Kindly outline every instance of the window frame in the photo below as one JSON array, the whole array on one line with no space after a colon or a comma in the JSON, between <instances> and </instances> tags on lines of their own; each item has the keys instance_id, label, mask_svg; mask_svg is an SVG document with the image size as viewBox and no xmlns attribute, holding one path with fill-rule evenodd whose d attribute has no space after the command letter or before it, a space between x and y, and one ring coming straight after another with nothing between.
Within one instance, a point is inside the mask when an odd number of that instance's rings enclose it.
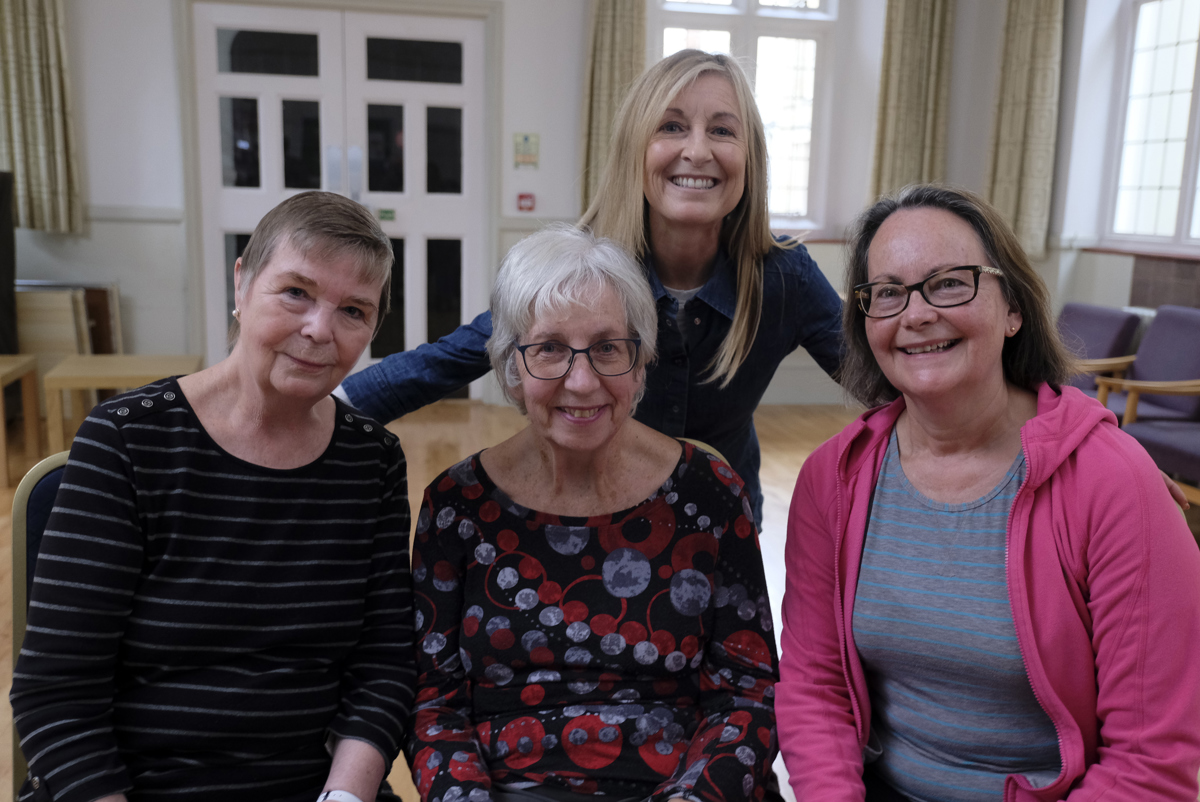
<instances>
[{"instance_id":1,"label":"window frame","mask_svg":"<svg viewBox=\"0 0 1200 802\"><path fill-rule=\"evenodd\" d=\"M647 0L646 65L652 65L662 59L664 29L671 27L730 31L730 50L745 70L752 86L756 84L757 38L763 36L814 40L816 44L816 61L814 67L813 105L809 161L807 215L770 214L770 225L773 230L800 234L826 230L830 145L832 137L832 73L834 38L838 0L822 0L823 8L819 10L799 10L758 6L758 0L732 0L731 6L717 6L680 0Z\"/></svg>"},{"instance_id":2,"label":"window frame","mask_svg":"<svg viewBox=\"0 0 1200 802\"><path fill-rule=\"evenodd\" d=\"M1129 107L1129 92L1132 79L1137 22L1141 6L1155 0L1126 0L1120 4L1115 28L1123 32L1119 42L1111 108L1114 124L1110 129L1109 141L1103 151L1107 157L1104 197L1101 246L1116 250L1157 255L1200 257L1200 236L1190 236L1193 215L1197 209L1197 192L1200 187L1200 64L1200 52L1198 52L1194 69L1175 232L1171 236L1142 234L1117 233L1115 229L1124 143Z\"/></svg>"}]
</instances>

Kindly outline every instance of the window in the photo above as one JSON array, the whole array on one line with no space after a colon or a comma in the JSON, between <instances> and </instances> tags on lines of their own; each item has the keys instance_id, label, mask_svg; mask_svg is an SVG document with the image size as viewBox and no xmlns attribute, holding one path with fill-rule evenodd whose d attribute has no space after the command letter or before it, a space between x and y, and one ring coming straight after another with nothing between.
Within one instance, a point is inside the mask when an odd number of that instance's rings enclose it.
<instances>
[{"instance_id":1,"label":"window","mask_svg":"<svg viewBox=\"0 0 1200 802\"><path fill-rule=\"evenodd\" d=\"M821 112L828 92L825 82L837 0L648 0L648 59L650 63L687 47L737 56L750 77L765 129L769 159L769 205L773 227L787 229L819 228L825 188L814 176L814 166L824 164L823 147L829 136L821 123L829 117Z\"/></svg>"},{"instance_id":2,"label":"window","mask_svg":"<svg viewBox=\"0 0 1200 802\"><path fill-rule=\"evenodd\" d=\"M1193 100L1197 62L1197 44L1200 39L1200 0L1144 0L1130 3L1132 40L1127 43L1128 57L1121 130L1109 230L1112 238L1146 249L1200 251L1200 182L1197 177L1200 135Z\"/></svg>"}]
</instances>

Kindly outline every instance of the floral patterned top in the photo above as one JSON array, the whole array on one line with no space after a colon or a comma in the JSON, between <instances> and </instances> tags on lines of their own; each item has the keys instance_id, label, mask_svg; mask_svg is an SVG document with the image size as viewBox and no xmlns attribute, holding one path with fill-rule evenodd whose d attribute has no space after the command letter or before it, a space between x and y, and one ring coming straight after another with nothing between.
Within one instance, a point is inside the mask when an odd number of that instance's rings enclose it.
<instances>
[{"instance_id":1,"label":"floral patterned top","mask_svg":"<svg viewBox=\"0 0 1200 802\"><path fill-rule=\"evenodd\" d=\"M475 455L450 468L426 489L413 546L419 681L416 711L408 753L422 802L486 801L494 781L517 789L536 786L616 797L762 800L763 780L776 754L774 687L778 675L775 643L759 544L743 483L723 461L685 442L679 462L654 496L629 510L585 519L554 515L520 507L492 483Z\"/></svg>"}]
</instances>

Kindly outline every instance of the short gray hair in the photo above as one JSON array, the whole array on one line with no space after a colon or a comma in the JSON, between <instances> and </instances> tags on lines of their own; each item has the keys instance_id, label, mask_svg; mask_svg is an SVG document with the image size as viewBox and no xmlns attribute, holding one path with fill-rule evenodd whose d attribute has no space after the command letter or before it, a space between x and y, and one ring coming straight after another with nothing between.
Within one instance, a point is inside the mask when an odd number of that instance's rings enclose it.
<instances>
[{"instance_id":1,"label":"short gray hair","mask_svg":"<svg viewBox=\"0 0 1200 802\"><path fill-rule=\"evenodd\" d=\"M524 413L526 407L510 390L520 384L516 347L538 317L573 306L590 304L604 288L614 290L625 308L625 323L631 336L641 340L635 370L641 370L656 357L657 313L652 291L643 269L628 252L609 239L595 237L590 231L561 223L551 225L521 240L509 251L502 264L491 296L492 334L486 347L503 394ZM643 381L635 397L635 408L646 388Z\"/></svg>"}]
</instances>

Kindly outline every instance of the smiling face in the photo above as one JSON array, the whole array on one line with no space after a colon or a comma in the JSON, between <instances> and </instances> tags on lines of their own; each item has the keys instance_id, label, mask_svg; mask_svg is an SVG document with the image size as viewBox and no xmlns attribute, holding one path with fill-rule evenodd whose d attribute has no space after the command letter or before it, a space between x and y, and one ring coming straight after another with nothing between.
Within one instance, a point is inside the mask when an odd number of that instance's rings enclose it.
<instances>
[{"instance_id":1,"label":"smiling face","mask_svg":"<svg viewBox=\"0 0 1200 802\"><path fill-rule=\"evenodd\" d=\"M609 377L596 374L583 353L576 355L568 375L555 380L540 380L529 375L518 352L515 356L521 381L510 392L524 403L531 426L535 433L557 447L574 451L591 451L610 441L631 416L635 397L644 376L644 368L639 368L620 376ZM588 305L573 305L562 311L549 313L535 318L530 329L520 340L520 344L553 341L576 348L586 348L600 340L632 337L625 320L625 310L617 293L606 286Z\"/></svg>"},{"instance_id":2,"label":"smiling face","mask_svg":"<svg viewBox=\"0 0 1200 802\"><path fill-rule=\"evenodd\" d=\"M325 397L345 378L371 340L377 316L381 285L360 279L357 263L346 255L315 261L302 256L286 241L279 244L271 258L248 288L242 286L241 259L235 267L236 294L239 301L241 331L233 354L264 391L296 399L309 398L315 403Z\"/></svg>"},{"instance_id":3,"label":"smiling face","mask_svg":"<svg viewBox=\"0 0 1200 802\"><path fill-rule=\"evenodd\" d=\"M1021 328L1022 316L1005 301L999 277L981 274L977 298L964 305L945 309L930 306L919 293L912 293L906 310L891 318L865 320L866 332L874 357L887 379L910 401L967 400L974 392L988 392L1002 387L1005 381L1001 359L1005 339ZM917 208L897 211L883 221L868 250L868 282L891 281L908 285L950 267L991 264L979 238L968 223L945 209Z\"/></svg>"},{"instance_id":4,"label":"smiling face","mask_svg":"<svg viewBox=\"0 0 1200 802\"><path fill-rule=\"evenodd\" d=\"M736 94L728 79L716 73L704 73L684 89L669 104L649 142L645 153L643 189L650 208L651 227L695 227L719 229L724 217L736 207L744 192L747 150L745 125L739 113Z\"/></svg>"}]
</instances>

